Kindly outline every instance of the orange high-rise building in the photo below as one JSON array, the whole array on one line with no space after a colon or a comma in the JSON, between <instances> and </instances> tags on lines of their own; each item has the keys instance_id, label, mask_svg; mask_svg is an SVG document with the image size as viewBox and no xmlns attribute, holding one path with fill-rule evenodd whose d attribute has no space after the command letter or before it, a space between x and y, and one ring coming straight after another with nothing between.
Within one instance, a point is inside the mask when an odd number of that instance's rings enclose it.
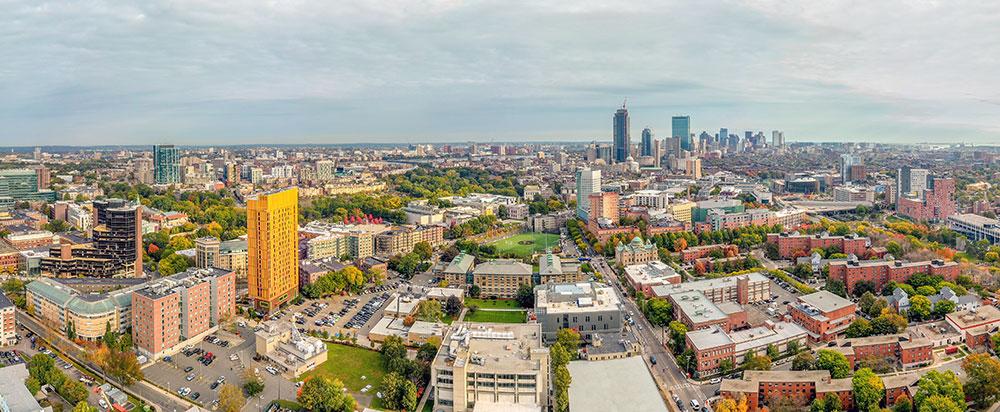
<instances>
[{"instance_id":1,"label":"orange high-rise building","mask_svg":"<svg viewBox=\"0 0 1000 412\"><path fill-rule=\"evenodd\" d=\"M249 295L256 307L269 312L297 297L299 268L298 253L298 189L294 188L260 194L249 199L247 203L248 265L248 279Z\"/></svg>"}]
</instances>

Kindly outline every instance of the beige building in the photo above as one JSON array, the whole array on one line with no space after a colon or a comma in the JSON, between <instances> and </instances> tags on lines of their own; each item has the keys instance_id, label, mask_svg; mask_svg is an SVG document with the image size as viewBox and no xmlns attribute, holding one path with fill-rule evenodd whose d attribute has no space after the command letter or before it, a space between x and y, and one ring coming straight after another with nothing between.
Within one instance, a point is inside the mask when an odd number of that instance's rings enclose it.
<instances>
[{"instance_id":1,"label":"beige building","mask_svg":"<svg viewBox=\"0 0 1000 412\"><path fill-rule=\"evenodd\" d=\"M394 256L411 252L416 244L420 242L428 242L431 246L435 246L444 242L444 228L441 226L420 226L416 227L408 226L402 226L387 230L375 236L375 245L376 253L380 256Z\"/></svg>"},{"instance_id":2,"label":"beige building","mask_svg":"<svg viewBox=\"0 0 1000 412\"><path fill-rule=\"evenodd\" d=\"M434 410L451 412L481 410L497 411L546 410L549 403L549 382L550 370L549 350L542 345L540 325L536 323L528 324L478 324L455 323L448 332L431 366L431 381L435 392Z\"/></svg>"},{"instance_id":3,"label":"beige building","mask_svg":"<svg viewBox=\"0 0 1000 412\"><path fill-rule=\"evenodd\" d=\"M123 332L131 325L131 294L134 287L119 290L108 294L96 295L85 295L74 289L48 278L41 278L26 285L26 300L27 312L39 318L50 328L64 332L71 323L79 339L90 341L95 341L102 338L109 323L116 332Z\"/></svg>"},{"instance_id":4,"label":"beige building","mask_svg":"<svg viewBox=\"0 0 1000 412\"><path fill-rule=\"evenodd\" d=\"M285 371L297 376L316 367L327 360L327 348L325 343L319 339L313 337L300 334L292 323L277 321L265 321L255 335L255 347L256 353L283 367Z\"/></svg>"},{"instance_id":5,"label":"beige building","mask_svg":"<svg viewBox=\"0 0 1000 412\"><path fill-rule=\"evenodd\" d=\"M625 266L644 263L657 260L659 256L657 247L650 241L643 242L638 235L632 241L626 244L620 244L615 247L615 262L621 265Z\"/></svg>"},{"instance_id":6,"label":"beige building","mask_svg":"<svg viewBox=\"0 0 1000 412\"><path fill-rule=\"evenodd\" d=\"M519 286L523 284L533 285L532 276L533 272L531 266L520 261L511 259L496 259L481 264L475 267L472 272L473 278L473 284L479 286L481 296L488 297L507 298L511 299L516 297Z\"/></svg>"}]
</instances>

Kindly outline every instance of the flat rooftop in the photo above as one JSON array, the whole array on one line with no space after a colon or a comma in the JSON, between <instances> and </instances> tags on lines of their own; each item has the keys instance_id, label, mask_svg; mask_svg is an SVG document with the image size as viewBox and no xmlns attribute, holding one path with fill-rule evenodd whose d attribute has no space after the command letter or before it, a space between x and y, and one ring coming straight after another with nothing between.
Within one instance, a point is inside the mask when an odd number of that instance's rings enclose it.
<instances>
[{"instance_id":1,"label":"flat rooftop","mask_svg":"<svg viewBox=\"0 0 1000 412\"><path fill-rule=\"evenodd\" d=\"M668 410L642 358L638 356L601 361L578 361L568 363L572 381L569 389L570 409L574 412L663 412Z\"/></svg>"},{"instance_id":2,"label":"flat rooftop","mask_svg":"<svg viewBox=\"0 0 1000 412\"><path fill-rule=\"evenodd\" d=\"M728 315L724 312L701 292L696 290L689 291L672 294L671 297L676 307L693 323L697 324L707 322L724 320L728 319Z\"/></svg>"},{"instance_id":3,"label":"flat rooftop","mask_svg":"<svg viewBox=\"0 0 1000 412\"><path fill-rule=\"evenodd\" d=\"M474 323L455 322L445 337L434 363L435 367L442 366L452 367L465 365L467 372L488 371L507 371L524 373L539 370L539 360L531 358L532 350L548 351L543 347L541 339L541 325L537 323L523 324Z\"/></svg>"},{"instance_id":4,"label":"flat rooftop","mask_svg":"<svg viewBox=\"0 0 1000 412\"><path fill-rule=\"evenodd\" d=\"M617 310L620 306L621 302L611 287L598 283L580 282L582 283L564 283L558 284L552 283L536 287L535 292L535 308L550 313L577 313L607 310Z\"/></svg>"},{"instance_id":5,"label":"flat rooftop","mask_svg":"<svg viewBox=\"0 0 1000 412\"><path fill-rule=\"evenodd\" d=\"M819 310L820 312L827 313L853 305L853 302L827 291L823 290L812 294L805 295L798 297L799 301Z\"/></svg>"}]
</instances>

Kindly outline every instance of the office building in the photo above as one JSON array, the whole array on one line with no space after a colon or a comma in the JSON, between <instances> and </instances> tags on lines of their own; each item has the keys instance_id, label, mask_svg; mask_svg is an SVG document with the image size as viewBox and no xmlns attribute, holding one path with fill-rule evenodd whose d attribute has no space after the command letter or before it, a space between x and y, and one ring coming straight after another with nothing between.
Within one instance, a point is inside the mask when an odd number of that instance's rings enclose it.
<instances>
[{"instance_id":1,"label":"office building","mask_svg":"<svg viewBox=\"0 0 1000 412\"><path fill-rule=\"evenodd\" d=\"M17 343L17 332L16 330L17 324L15 312L15 308L13 304L6 295L0 294L0 345L6 346L9 345L13 345Z\"/></svg>"},{"instance_id":2,"label":"office building","mask_svg":"<svg viewBox=\"0 0 1000 412\"><path fill-rule=\"evenodd\" d=\"M585 283L551 283L535 287L535 311L538 323L542 325L543 341L550 343L555 341L559 329L570 328L578 331L583 339L589 341L594 334L609 333L621 333L623 325L622 306L618 297L611 287L595 282Z\"/></svg>"},{"instance_id":3,"label":"office building","mask_svg":"<svg viewBox=\"0 0 1000 412\"><path fill-rule=\"evenodd\" d=\"M5 210L12 208L16 202L25 201L31 201L56 202L56 192L46 189L41 189L40 182L39 169L12 169L0 170L0 209Z\"/></svg>"},{"instance_id":4,"label":"office building","mask_svg":"<svg viewBox=\"0 0 1000 412\"><path fill-rule=\"evenodd\" d=\"M483 411L531 411L547 410L549 405L549 384L550 369L549 350L543 346L541 325L537 323L519 324L460 323L456 321L446 335L436 356L431 365L431 380L434 392L434 410L448 412Z\"/></svg>"},{"instance_id":5,"label":"office building","mask_svg":"<svg viewBox=\"0 0 1000 412\"><path fill-rule=\"evenodd\" d=\"M642 132L642 138L640 154L642 156L655 156L654 147L654 136L649 128L644 128Z\"/></svg>"},{"instance_id":6,"label":"office building","mask_svg":"<svg viewBox=\"0 0 1000 412\"><path fill-rule=\"evenodd\" d=\"M623 104L622 108L618 109L615 114L613 120L613 139L614 163L624 163L629 156L630 144L629 127L629 117L627 109Z\"/></svg>"},{"instance_id":7,"label":"office building","mask_svg":"<svg viewBox=\"0 0 1000 412\"><path fill-rule=\"evenodd\" d=\"M48 257L41 258L41 271L62 276L83 276L106 277L121 275L138 277L143 275L142 264L142 232L141 205L120 199L99 200L93 203L96 226L92 230L92 238L90 243L73 244L67 241L51 247Z\"/></svg>"},{"instance_id":8,"label":"office building","mask_svg":"<svg viewBox=\"0 0 1000 412\"><path fill-rule=\"evenodd\" d=\"M670 266L658 260L654 260L643 264L637 264L626 266L624 269L627 281L632 288L638 292L642 293L647 297L653 296L653 292L654 288L664 285L681 283L681 276Z\"/></svg>"},{"instance_id":9,"label":"office building","mask_svg":"<svg viewBox=\"0 0 1000 412\"><path fill-rule=\"evenodd\" d=\"M336 169L335 162L331 160L320 160L315 163L316 169L316 176L317 180L322 181L330 181L335 179L336 173Z\"/></svg>"},{"instance_id":10,"label":"office building","mask_svg":"<svg viewBox=\"0 0 1000 412\"><path fill-rule=\"evenodd\" d=\"M794 321L806 329L812 342L829 341L836 339L837 335L845 330L855 318L856 304L826 290L798 297L796 302L788 304L788 313Z\"/></svg>"},{"instance_id":11,"label":"office building","mask_svg":"<svg viewBox=\"0 0 1000 412\"><path fill-rule=\"evenodd\" d=\"M291 300L297 295L299 274L298 233L298 188L294 188L259 194L248 199L247 204L248 274L249 296L255 306L269 312Z\"/></svg>"},{"instance_id":12,"label":"office building","mask_svg":"<svg viewBox=\"0 0 1000 412\"><path fill-rule=\"evenodd\" d=\"M472 272L473 284L480 286L480 296L512 299L517 296L517 291L520 285L533 285L533 267L518 260L508 259L495 259L476 265Z\"/></svg>"},{"instance_id":13,"label":"office building","mask_svg":"<svg viewBox=\"0 0 1000 412\"><path fill-rule=\"evenodd\" d=\"M693 149L692 140L690 130L690 116L674 116L672 119L672 136L680 139L680 150L687 151L692 151Z\"/></svg>"},{"instance_id":14,"label":"office building","mask_svg":"<svg viewBox=\"0 0 1000 412\"><path fill-rule=\"evenodd\" d=\"M181 167L179 154L177 148L173 145L153 145L153 168L154 180L156 184L175 184L181 182Z\"/></svg>"},{"instance_id":15,"label":"office building","mask_svg":"<svg viewBox=\"0 0 1000 412\"><path fill-rule=\"evenodd\" d=\"M807 332L801 327L796 324L788 322L775 322L768 320L761 326L735 331L727 331L722 326L717 325L690 331L685 336L686 344L694 353L694 359L697 363L696 368L696 376L703 377L713 375L721 372L721 363L727 359L733 365L737 365L743 362L748 353L755 354L764 354L769 346L773 346L781 353L786 353L789 343L796 343L800 349L807 346Z\"/></svg>"},{"instance_id":16,"label":"office building","mask_svg":"<svg viewBox=\"0 0 1000 412\"><path fill-rule=\"evenodd\" d=\"M861 202L874 203L875 199L875 192L871 187L849 186L838 186L833 188L834 201L841 202Z\"/></svg>"},{"instance_id":17,"label":"office building","mask_svg":"<svg viewBox=\"0 0 1000 412\"><path fill-rule=\"evenodd\" d=\"M325 362L328 356L326 344L320 339L299 333L293 323L274 320L262 323L254 335L255 353L282 367L291 374L296 377L308 371Z\"/></svg>"},{"instance_id":18,"label":"office building","mask_svg":"<svg viewBox=\"0 0 1000 412\"><path fill-rule=\"evenodd\" d=\"M577 204L576 208L577 216L585 221L589 220L590 203L589 199L591 194L600 193L601 189L601 171L596 169L584 168L577 170L575 179L576 185L576 194Z\"/></svg>"},{"instance_id":19,"label":"office building","mask_svg":"<svg viewBox=\"0 0 1000 412\"><path fill-rule=\"evenodd\" d=\"M847 183L851 182L851 178L850 171L852 166L856 164L857 160L850 154L845 153L840 155L840 170L842 182Z\"/></svg>"},{"instance_id":20,"label":"office building","mask_svg":"<svg viewBox=\"0 0 1000 412\"><path fill-rule=\"evenodd\" d=\"M783 132L781 131L776 130L772 131L772 146L777 147L775 148L780 148L784 146L784 141Z\"/></svg>"},{"instance_id":21,"label":"office building","mask_svg":"<svg viewBox=\"0 0 1000 412\"><path fill-rule=\"evenodd\" d=\"M898 199L896 209L898 214L909 217L914 220L932 222L942 222L948 217L958 212L954 198L955 188L955 180L951 178L931 178L930 187L923 190L919 197L901 194Z\"/></svg>"},{"instance_id":22,"label":"office building","mask_svg":"<svg viewBox=\"0 0 1000 412\"><path fill-rule=\"evenodd\" d=\"M963 235L971 242L976 242L980 240L986 240L993 244L1000 244L1000 220L985 217L980 215L967 213L961 214L954 214L947 217L947 223L949 228Z\"/></svg>"}]
</instances>

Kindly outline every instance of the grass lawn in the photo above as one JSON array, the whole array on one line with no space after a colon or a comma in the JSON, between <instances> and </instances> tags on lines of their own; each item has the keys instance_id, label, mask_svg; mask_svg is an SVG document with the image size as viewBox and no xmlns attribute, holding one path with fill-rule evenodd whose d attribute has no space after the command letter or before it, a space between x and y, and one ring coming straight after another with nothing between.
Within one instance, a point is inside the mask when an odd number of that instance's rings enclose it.
<instances>
[{"instance_id":1,"label":"grass lawn","mask_svg":"<svg viewBox=\"0 0 1000 412\"><path fill-rule=\"evenodd\" d=\"M542 233L521 233L508 238L501 239L489 244L495 245L499 254L503 254L508 253L517 255L519 257L528 257L537 252L543 252L548 247L553 248L559 246L559 235Z\"/></svg>"},{"instance_id":2,"label":"grass lawn","mask_svg":"<svg viewBox=\"0 0 1000 412\"><path fill-rule=\"evenodd\" d=\"M526 323L526 313L523 311L495 311L479 310L474 313L467 313L464 320L470 322L481 322L504 323Z\"/></svg>"},{"instance_id":3,"label":"grass lawn","mask_svg":"<svg viewBox=\"0 0 1000 412\"><path fill-rule=\"evenodd\" d=\"M482 309L517 309L521 308L520 304L516 300L510 299L488 299L466 298L464 302L466 307L474 305Z\"/></svg>"},{"instance_id":4,"label":"grass lawn","mask_svg":"<svg viewBox=\"0 0 1000 412\"><path fill-rule=\"evenodd\" d=\"M327 361L303 375L302 380L318 376L324 376L334 379L339 379L350 392L359 393L364 386L371 384L372 388L368 393L372 395L381 389L381 383L386 373L382 366L379 352L351 346L332 343L327 343L328 357ZM373 403L377 403L378 399L373 397ZM364 375L366 379L360 379Z\"/></svg>"}]
</instances>

